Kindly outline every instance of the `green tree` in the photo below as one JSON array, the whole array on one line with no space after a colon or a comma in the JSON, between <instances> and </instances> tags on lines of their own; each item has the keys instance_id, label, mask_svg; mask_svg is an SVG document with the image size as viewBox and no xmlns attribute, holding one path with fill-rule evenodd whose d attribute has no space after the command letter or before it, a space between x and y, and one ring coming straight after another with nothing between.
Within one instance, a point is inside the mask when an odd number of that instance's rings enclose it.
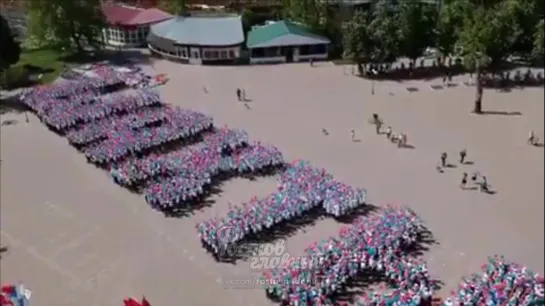
<instances>
[{"instance_id":1,"label":"green tree","mask_svg":"<svg viewBox=\"0 0 545 306\"><path fill-rule=\"evenodd\" d=\"M0 70L3 71L19 61L21 50L20 46L6 19L1 15L0 16Z\"/></svg>"},{"instance_id":2,"label":"green tree","mask_svg":"<svg viewBox=\"0 0 545 306\"><path fill-rule=\"evenodd\" d=\"M158 7L167 12L173 15L178 16L183 16L187 14L189 9L187 0L163 0L159 2Z\"/></svg>"},{"instance_id":3,"label":"green tree","mask_svg":"<svg viewBox=\"0 0 545 306\"><path fill-rule=\"evenodd\" d=\"M533 53L535 57L536 58L543 63L543 59L545 55L545 20L541 19L536 26L536 30L534 34L534 40Z\"/></svg>"},{"instance_id":4,"label":"green tree","mask_svg":"<svg viewBox=\"0 0 545 306\"><path fill-rule=\"evenodd\" d=\"M432 46L434 42L435 8L429 5L423 5L415 1L401 1L400 7L398 12L399 18L400 40L400 55L404 56L410 59L413 64L415 64L417 58L423 55L426 48Z\"/></svg>"},{"instance_id":5,"label":"green tree","mask_svg":"<svg viewBox=\"0 0 545 306\"><path fill-rule=\"evenodd\" d=\"M457 44L461 47L465 65L470 69L474 69L476 77L476 96L474 106L474 112L479 114L482 113L483 77L483 68L490 65L494 69L512 52L514 44L520 32L519 28L510 10L508 1L504 1L495 4L490 7L483 5L472 5L471 9L466 11L466 14Z\"/></svg>"},{"instance_id":6,"label":"green tree","mask_svg":"<svg viewBox=\"0 0 545 306\"><path fill-rule=\"evenodd\" d=\"M102 31L105 27L105 21L101 6L101 0L35 0L28 1L30 20L28 31L30 35L38 40L43 44L53 44L68 50L74 50L78 52L84 52L86 47L91 47L98 48L102 47Z\"/></svg>"},{"instance_id":7,"label":"green tree","mask_svg":"<svg viewBox=\"0 0 545 306\"><path fill-rule=\"evenodd\" d=\"M369 17L365 12L357 11L351 18L351 19L343 23L342 28L342 36L343 38L342 43L345 57L350 59L356 63L358 67L358 71L360 75L364 75L364 68L366 63L372 61L374 50L374 44L369 26Z\"/></svg>"},{"instance_id":8,"label":"green tree","mask_svg":"<svg viewBox=\"0 0 545 306\"><path fill-rule=\"evenodd\" d=\"M470 2L465 0L458 1L447 1L441 6L437 22L435 29L436 33L436 46L443 56L448 56L455 53L455 46L459 38L461 29L462 29L465 16L469 13Z\"/></svg>"},{"instance_id":9,"label":"green tree","mask_svg":"<svg viewBox=\"0 0 545 306\"><path fill-rule=\"evenodd\" d=\"M372 20L369 26L370 32L373 36L373 41L375 46L373 57L374 61L380 63L393 63L398 57L401 38L401 32L399 26L399 14L398 5L392 0L378 0L373 6Z\"/></svg>"}]
</instances>

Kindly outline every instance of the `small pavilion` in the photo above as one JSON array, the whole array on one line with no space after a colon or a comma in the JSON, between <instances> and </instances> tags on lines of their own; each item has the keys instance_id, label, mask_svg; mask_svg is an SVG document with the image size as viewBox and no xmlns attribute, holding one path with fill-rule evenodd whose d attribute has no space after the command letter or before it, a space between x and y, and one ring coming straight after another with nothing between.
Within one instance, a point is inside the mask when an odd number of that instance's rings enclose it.
<instances>
[{"instance_id":1,"label":"small pavilion","mask_svg":"<svg viewBox=\"0 0 545 306\"><path fill-rule=\"evenodd\" d=\"M254 27L248 34L247 43L247 47L250 51L250 63L254 64L265 63L276 63L308 61L309 60L324 60L328 58L328 47L331 42L328 38L315 34L308 28L301 24L288 21L276 21L263 26Z\"/></svg>"}]
</instances>

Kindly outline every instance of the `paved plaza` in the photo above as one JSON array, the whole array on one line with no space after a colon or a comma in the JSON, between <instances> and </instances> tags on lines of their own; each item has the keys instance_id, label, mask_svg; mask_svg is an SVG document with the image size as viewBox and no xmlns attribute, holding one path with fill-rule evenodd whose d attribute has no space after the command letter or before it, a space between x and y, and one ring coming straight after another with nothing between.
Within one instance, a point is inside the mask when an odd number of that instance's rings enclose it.
<instances>
[{"instance_id":1,"label":"paved plaza","mask_svg":"<svg viewBox=\"0 0 545 306\"><path fill-rule=\"evenodd\" d=\"M544 120L543 88L516 89L508 94L486 89L483 101L484 109L490 113L480 116L471 114L475 89L461 86L435 91L428 85L441 81L375 82L375 94L371 94L372 82L347 75L345 68L328 63L319 63L313 68L306 64L236 67L185 66L159 60L153 66L156 73L167 73L171 80L159 89L165 102L211 114L218 124L246 130L252 139L275 145L284 153L287 160L302 158L333 173L339 180L367 189L370 203L374 205L398 204L412 207L422 218L437 242L424 253L431 274L444 282L442 294L450 292L462 276L477 272L488 256L501 253L511 260L525 264L539 273L544 273L544 160L542 147L531 147L526 144L528 132L532 128L542 140ZM26 123L24 114L2 114L2 120L16 120L15 124L1 126L1 244L8 249L2 254L0 275L2 283L22 281L33 292L32 305L107 305L120 306L124 297L145 295L156 306L178 305L209 306L272 305L258 285L239 286L233 283L254 280L261 272L251 270L249 262L239 261L236 265L216 263L202 247L195 229L197 222L226 214L230 201L233 205L273 192L277 184L272 177L252 181L240 178L225 182L221 187L222 193L211 198L215 203L185 219L167 218L147 205L144 198L114 184L107 173L94 167L62 138L51 132L33 115L29 115L30 123ZM301 255L305 247L316 240L335 235L342 224L330 218L322 218L287 238L287 252L294 256ZM367 120L377 112L394 131L406 133L413 149L399 149L377 133ZM459 189L463 172L479 172L487 176L495 195ZM449 153L449 161L457 166L439 174L436 168L441 152ZM244 88L250 101L245 105L237 100L236 88ZM471 165L459 165L458 152L466 148ZM419 91L410 94L404 89L408 86L419 87ZM353 128L357 142L350 141Z\"/></svg>"}]
</instances>

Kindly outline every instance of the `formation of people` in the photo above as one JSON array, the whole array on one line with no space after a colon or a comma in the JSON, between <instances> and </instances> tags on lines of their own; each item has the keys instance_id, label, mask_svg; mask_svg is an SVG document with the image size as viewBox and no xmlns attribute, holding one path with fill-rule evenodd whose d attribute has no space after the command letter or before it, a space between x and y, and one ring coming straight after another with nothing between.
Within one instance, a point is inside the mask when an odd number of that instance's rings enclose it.
<instances>
[{"instance_id":1,"label":"formation of people","mask_svg":"<svg viewBox=\"0 0 545 306\"><path fill-rule=\"evenodd\" d=\"M202 113L163 104L158 93L148 88L144 89L119 91L129 87L128 80L134 79L135 75L131 70L119 70L102 65L91 72L98 77L82 77L74 81L67 81L26 91L19 97L38 117L54 131L67 137L68 141L84 153L89 162L110 169L110 174L114 181L125 186L139 184L149 203L157 208L165 208L180 204L193 204L193 200L206 193L207 189L221 174L238 175L249 173L259 174L268 170L282 167L285 163L279 149L272 146L250 141L247 132L225 128L218 129L214 127L212 118ZM170 148L176 140L183 140L183 144L199 143L191 148Z\"/></svg>"},{"instance_id":2,"label":"formation of people","mask_svg":"<svg viewBox=\"0 0 545 306\"><path fill-rule=\"evenodd\" d=\"M280 300L286 305L302 306L307 305L335 305L332 298L347 282L351 278L362 272L371 270L384 276L398 287L405 297L410 297L411 303L398 305L419 305L432 297L434 281L430 278L425 262L409 257L407 252L411 246L418 242L418 237L422 229L422 223L411 209L401 207L387 206L377 215L366 217L360 217L349 226L341 229L337 237L327 239L315 242L306 248L304 256L293 258L284 262L277 268L264 272L263 276L267 295ZM363 305L382 305L371 303L377 301L370 296L359 298L366 301Z\"/></svg>"},{"instance_id":3,"label":"formation of people","mask_svg":"<svg viewBox=\"0 0 545 306\"><path fill-rule=\"evenodd\" d=\"M232 207L223 218L215 218L199 223L196 227L203 245L218 259L222 252L231 246L246 238L278 225L283 222L300 218L314 208L321 206L326 214L337 217L349 214L357 207L365 203L366 193L364 189L355 188L336 180L324 169L316 168L306 161L296 160L281 173L277 190L265 197L261 198L254 197L250 201L239 206Z\"/></svg>"}]
</instances>

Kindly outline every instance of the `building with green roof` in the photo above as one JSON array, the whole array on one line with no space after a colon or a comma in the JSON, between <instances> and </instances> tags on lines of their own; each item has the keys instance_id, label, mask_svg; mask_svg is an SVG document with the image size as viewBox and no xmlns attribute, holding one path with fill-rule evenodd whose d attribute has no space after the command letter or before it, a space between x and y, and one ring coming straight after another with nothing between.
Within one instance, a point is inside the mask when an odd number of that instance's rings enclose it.
<instances>
[{"instance_id":1,"label":"building with green roof","mask_svg":"<svg viewBox=\"0 0 545 306\"><path fill-rule=\"evenodd\" d=\"M192 64L222 63L235 62L240 56L240 52L244 42L244 34L240 16L232 17L187 17L179 16L151 26L147 39L148 43L148 47L152 53L169 59Z\"/></svg>"},{"instance_id":2,"label":"building with green roof","mask_svg":"<svg viewBox=\"0 0 545 306\"><path fill-rule=\"evenodd\" d=\"M250 52L250 63L271 63L294 62L313 60L323 60L328 58L328 46L331 41L327 38L313 33L304 25L288 21L278 21L266 25L253 28L248 34L246 45Z\"/></svg>"}]
</instances>

